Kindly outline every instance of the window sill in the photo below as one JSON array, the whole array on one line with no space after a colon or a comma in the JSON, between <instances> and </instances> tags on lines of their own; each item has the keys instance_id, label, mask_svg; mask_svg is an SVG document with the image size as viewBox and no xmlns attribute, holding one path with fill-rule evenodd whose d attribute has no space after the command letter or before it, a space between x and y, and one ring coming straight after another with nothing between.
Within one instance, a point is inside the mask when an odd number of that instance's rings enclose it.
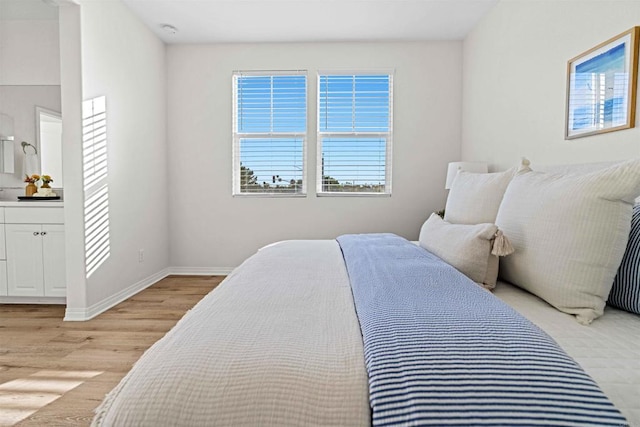
<instances>
[{"instance_id":1,"label":"window sill","mask_svg":"<svg viewBox=\"0 0 640 427\"><path fill-rule=\"evenodd\" d=\"M319 192L315 195L318 197L376 197L381 198L387 197L391 197L391 193L378 193L356 192Z\"/></svg>"},{"instance_id":2,"label":"window sill","mask_svg":"<svg viewBox=\"0 0 640 427\"><path fill-rule=\"evenodd\" d=\"M288 193L290 194L284 193L245 193L241 194L232 194L232 197L237 198L303 198L307 197L307 193Z\"/></svg>"}]
</instances>

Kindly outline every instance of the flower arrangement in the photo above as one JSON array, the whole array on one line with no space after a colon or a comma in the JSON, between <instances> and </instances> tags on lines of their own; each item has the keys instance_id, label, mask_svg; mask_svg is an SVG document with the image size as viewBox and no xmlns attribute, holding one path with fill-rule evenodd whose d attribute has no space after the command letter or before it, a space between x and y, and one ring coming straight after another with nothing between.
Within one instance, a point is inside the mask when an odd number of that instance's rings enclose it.
<instances>
[{"instance_id":1,"label":"flower arrangement","mask_svg":"<svg viewBox=\"0 0 640 427\"><path fill-rule=\"evenodd\" d=\"M25 176L24 182L31 184L34 184L41 179L40 175L36 174L34 174L30 176L28 175Z\"/></svg>"},{"instance_id":2,"label":"flower arrangement","mask_svg":"<svg viewBox=\"0 0 640 427\"><path fill-rule=\"evenodd\" d=\"M48 175L42 175L40 178L43 183L42 187L45 188L49 188L49 183L55 181Z\"/></svg>"}]
</instances>

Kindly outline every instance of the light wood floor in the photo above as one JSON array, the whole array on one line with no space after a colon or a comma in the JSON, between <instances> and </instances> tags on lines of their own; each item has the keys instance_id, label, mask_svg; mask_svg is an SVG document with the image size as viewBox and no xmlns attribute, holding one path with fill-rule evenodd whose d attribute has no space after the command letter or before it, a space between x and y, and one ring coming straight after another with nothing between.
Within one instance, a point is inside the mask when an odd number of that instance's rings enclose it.
<instances>
[{"instance_id":1,"label":"light wood floor","mask_svg":"<svg viewBox=\"0 0 640 427\"><path fill-rule=\"evenodd\" d=\"M146 349L162 337L198 301L221 282L224 277L183 277L172 276L161 281L95 318L85 322L63 322L64 307L51 305L0 305L0 426L13 424L20 418L19 426L84 426L90 424L94 409L129 370Z\"/></svg>"}]
</instances>

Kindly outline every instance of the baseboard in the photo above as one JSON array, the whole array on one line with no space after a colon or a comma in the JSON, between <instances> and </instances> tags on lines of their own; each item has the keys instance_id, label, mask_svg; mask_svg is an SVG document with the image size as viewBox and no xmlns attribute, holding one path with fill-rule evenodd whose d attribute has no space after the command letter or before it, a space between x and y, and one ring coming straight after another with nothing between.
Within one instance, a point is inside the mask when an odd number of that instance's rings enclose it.
<instances>
[{"instance_id":1,"label":"baseboard","mask_svg":"<svg viewBox=\"0 0 640 427\"><path fill-rule=\"evenodd\" d=\"M66 297L24 297L6 296L2 296L0 299L0 304L43 304L47 305L51 304L56 305L62 305L66 304Z\"/></svg>"},{"instance_id":2,"label":"baseboard","mask_svg":"<svg viewBox=\"0 0 640 427\"><path fill-rule=\"evenodd\" d=\"M207 276L209 275L214 276L227 275L231 273L234 269L233 267L169 267L168 271L170 275L202 275Z\"/></svg>"},{"instance_id":3,"label":"baseboard","mask_svg":"<svg viewBox=\"0 0 640 427\"><path fill-rule=\"evenodd\" d=\"M84 309L75 309L67 307L65 314L64 321L84 321L89 320L109 309L159 281L166 277L170 274L168 269L164 269L159 272L148 277L128 287L104 300Z\"/></svg>"}]
</instances>

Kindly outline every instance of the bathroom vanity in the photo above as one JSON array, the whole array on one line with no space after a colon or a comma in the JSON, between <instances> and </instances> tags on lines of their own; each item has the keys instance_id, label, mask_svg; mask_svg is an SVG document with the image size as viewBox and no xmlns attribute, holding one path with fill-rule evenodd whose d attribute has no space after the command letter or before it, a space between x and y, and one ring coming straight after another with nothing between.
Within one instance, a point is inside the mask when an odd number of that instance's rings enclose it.
<instances>
[{"instance_id":1,"label":"bathroom vanity","mask_svg":"<svg viewBox=\"0 0 640 427\"><path fill-rule=\"evenodd\" d=\"M64 229L64 216L63 201L30 201L26 202L10 201L0 201L0 303L40 303L65 304L66 298L65 254Z\"/></svg>"},{"instance_id":2,"label":"bathroom vanity","mask_svg":"<svg viewBox=\"0 0 640 427\"><path fill-rule=\"evenodd\" d=\"M0 63L0 153L0 303L66 303L65 245L64 206L62 201L27 200L18 202L18 196L25 196L25 175L46 174L53 178L51 187L61 196L64 188L62 162L62 115L58 8L37 1L28 7L20 7L17 3L13 7L2 8L2 59Z\"/></svg>"}]
</instances>

